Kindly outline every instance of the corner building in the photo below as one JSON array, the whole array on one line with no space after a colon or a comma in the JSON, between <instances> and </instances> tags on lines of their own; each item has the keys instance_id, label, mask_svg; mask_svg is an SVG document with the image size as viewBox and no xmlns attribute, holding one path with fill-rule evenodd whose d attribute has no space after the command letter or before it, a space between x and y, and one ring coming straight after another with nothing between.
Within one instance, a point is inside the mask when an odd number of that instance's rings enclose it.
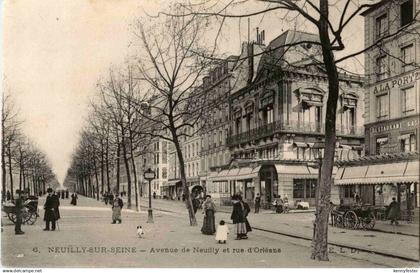
<instances>
[{"instance_id":1,"label":"corner building","mask_svg":"<svg viewBox=\"0 0 420 273\"><path fill-rule=\"evenodd\" d=\"M264 35L257 35L257 42L244 43L240 55L232 72L232 86L229 98L230 131L227 142L232 158L229 164L214 169L215 173L209 180L230 195L240 192L248 202L252 203L257 193L261 196L263 204L268 204L277 196L288 197L291 206L302 200L314 206L318 172L313 146L316 141L323 140L326 105L328 92L326 75L316 63L321 55L320 48L310 43L304 43L290 48L286 45L303 41L318 41L318 37L313 34L289 30L273 40L266 46L263 39ZM337 159L359 157L364 139L363 122L363 106L364 97L361 78L340 73L340 93L337 112ZM338 199L338 186L333 191L333 198Z\"/></svg>"}]
</instances>

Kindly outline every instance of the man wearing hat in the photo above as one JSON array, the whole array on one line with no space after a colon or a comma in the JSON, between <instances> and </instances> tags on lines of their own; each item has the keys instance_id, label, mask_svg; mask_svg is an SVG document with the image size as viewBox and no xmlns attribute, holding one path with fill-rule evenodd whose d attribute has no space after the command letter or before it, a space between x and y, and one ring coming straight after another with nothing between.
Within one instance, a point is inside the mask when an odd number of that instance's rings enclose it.
<instances>
[{"instance_id":1,"label":"man wearing hat","mask_svg":"<svg viewBox=\"0 0 420 273\"><path fill-rule=\"evenodd\" d=\"M51 223L51 230L54 231L56 227L56 221L57 219L55 209L56 211L57 205L57 200L56 202L57 196L53 196L53 192L52 188L48 188L47 191L47 195L46 200L44 206L45 213L44 214L44 221L46 221L46 226L44 230L45 231L49 231L50 229L50 221Z\"/></svg>"},{"instance_id":2,"label":"man wearing hat","mask_svg":"<svg viewBox=\"0 0 420 273\"><path fill-rule=\"evenodd\" d=\"M16 214L15 229L15 234L17 235L21 235L25 233L21 230L22 220L22 210L24 206L23 207L22 191L18 189L17 191L16 189L16 193L18 197L15 200L15 210Z\"/></svg>"}]
</instances>

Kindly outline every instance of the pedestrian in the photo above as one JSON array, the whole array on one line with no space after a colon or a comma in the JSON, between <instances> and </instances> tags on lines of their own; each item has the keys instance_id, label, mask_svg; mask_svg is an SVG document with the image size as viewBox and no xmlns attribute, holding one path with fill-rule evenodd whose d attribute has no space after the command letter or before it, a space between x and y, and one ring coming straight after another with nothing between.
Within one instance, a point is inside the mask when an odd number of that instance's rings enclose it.
<instances>
[{"instance_id":1,"label":"pedestrian","mask_svg":"<svg viewBox=\"0 0 420 273\"><path fill-rule=\"evenodd\" d=\"M112 224L113 224L117 223L115 222L118 221L120 225L122 222L121 215L121 211L123 206L123 202L118 193L117 194L116 192L115 197L112 202Z\"/></svg>"},{"instance_id":2,"label":"pedestrian","mask_svg":"<svg viewBox=\"0 0 420 273\"><path fill-rule=\"evenodd\" d=\"M64 199L65 198L65 194L64 190L61 190L61 199ZM58 196L60 196L60 193L58 193Z\"/></svg>"},{"instance_id":3,"label":"pedestrian","mask_svg":"<svg viewBox=\"0 0 420 273\"><path fill-rule=\"evenodd\" d=\"M113 201L114 197L112 193L110 191L108 194L108 202L111 206L113 203Z\"/></svg>"},{"instance_id":4,"label":"pedestrian","mask_svg":"<svg viewBox=\"0 0 420 273\"><path fill-rule=\"evenodd\" d=\"M216 210L214 202L212 200L210 195L206 195L206 199L203 205L203 212L204 216L203 225L201 229L201 233L208 235L212 235L216 232L215 223L215 214Z\"/></svg>"},{"instance_id":5,"label":"pedestrian","mask_svg":"<svg viewBox=\"0 0 420 273\"><path fill-rule=\"evenodd\" d=\"M69 190L67 189L65 194L65 198L68 199L69 199Z\"/></svg>"},{"instance_id":6,"label":"pedestrian","mask_svg":"<svg viewBox=\"0 0 420 273\"><path fill-rule=\"evenodd\" d=\"M256 194L255 203L255 212L256 214L259 213L261 201L261 197L260 197L259 193Z\"/></svg>"},{"instance_id":7,"label":"pedestrian","mask_svg":"<svg viewBox=\"0 0 420 273\"><path fill-rule=\"evenodd\" d=\"M15 200L15 212L16 216L15 225L15 235L21 235L25 233L21 230L22 220L22 210L24 207L23 203L24 203L22 196L22 191L18 189L19 190L16 190L17 197Z\"/></svg>"},{"instance_id":8,"label":"pedestrian","mask_svg":"<svg viewBox=\"0 0 420 273\"><path fill-rule=\"evenodd\" d=\"M192 202L194 214L196 214L197 211L200 205L200 202L197 196L193 196Z\"/></svg>"},{"instance_id":9,"label":"pedestrian","mask_svg":"<svg viewBox=\"0 0 420 273\"><path fill-rule=\"evenodd\" d=\"M244 218L246 229L246 233L247 233L253 230L252 229L247 219L247 217L251 210L248 204L244 200L243 202L242 196L239 195L238 199L239 199L242 204L242 206ZM246 238L242 238L244 239L246 239L248 238L245 236Z\"/></svg>"},{"instance_id":10,"label":"pedestrian","mask_svg":"<svg viewBox=\"0 0 420 273\"><path fill-rule=\"evenodd\" d=\"M55 209L57 206L57 201L58 197L55 195L53 195L53 191L52 188L48 188L47 191L47 197L44 206L45 213L44 214L44 220L46 224L44 231L49 231L50 229L50 222L51 224L51 230L55 231L56 225L56 220Z\"/></svg>"},{"instance_id":11,"label":"pedestrian","mask_svg":"<svg viewBox=\"0 0 420 273\"><path fill-rule=\"evenodd\" d=\"M234 226L235 224L235 231L237 235L236 239L235 240L247 239L247 232L244 214L244 209L243 204L240 199L239 195L233 195L232 198L233 210L231 216L231 221L232 219Z\"/></svg>"},{"instance_id":12,"label":"pedestrian","mask_svg":"<svg viewBox=\"0 0 420 273\"><path fill-rule=\"evenodd\" d=\"M219 244L222 243L226 244L227 238L228 233L229 235L229 229L227 225L226 225L224 220L221 220L217 228L215 240L218 241Z\"/></svg>"},{"instance_id":13,"label":"pedestrian","mask_svg":"<svg viewBox=\"0 0 420 273\"><path fill-rule=\"evenodd\" d=\"M153 199L156 199L156 192L153 192Z\"/></svg>"},{"instance_id":14,"label":"pedestrian","mask_svg":"<svg viewBox=\"0 0 420 273\"><path fill-rule=\"evenodd\" d=\"M394 221L397 226L398 224L398 220L400 216L400 206L395 197L394 198L393 196L392 201L388 207L388 218L391 222L390 221L391 225L393 225Z\"/></svg>"},{"instance_id":15,"label":"pedestrian","mask_svg":"<svg viewBox=\"0 0 420 273\"><path fill-rule=\"evenodd\" d=\"M70 204L74 206L78 205L77 204L77 200L78 198L76 193L73 193L71 196L71 200Z\"/></svg>"},{"instance_id":16,"label":"pedestrian","mask_svg":"<svg viewBox=\"0 0 420 273\"><path fill-rule=\"evenodd\" d=\"M11 200L11 194L9 190L7 190L6 195L6 200L9 201Z\"/></svg>"}]
</instances>

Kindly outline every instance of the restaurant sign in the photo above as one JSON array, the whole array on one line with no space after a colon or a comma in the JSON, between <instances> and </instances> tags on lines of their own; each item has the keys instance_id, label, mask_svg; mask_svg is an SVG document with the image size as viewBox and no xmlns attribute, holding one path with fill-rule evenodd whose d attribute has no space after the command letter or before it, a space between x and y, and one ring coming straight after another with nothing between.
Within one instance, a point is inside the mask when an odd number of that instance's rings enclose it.
<instances>
[{"instance_id":1,"label":"restaurant sign","mask_svg":"<svg viewBox=\"0 0 420 273\"><path fill-rule=\"evenodd\" d=\"M411 73L394 79L384 83L379 84L374 87L374 94L377 94L389 91L391 88L403 86L414 82L415 81L420 80L420 71L415 71Z\"/></svg>"},{"instance_id":2,"label":"restaurant sign","mask_svg":"<svg viewBox=\"0 0 420 273\"><path fill-rule=\"evenodd\" d=\"M376 133L385 132L402 128L403 129L407 129L418 126L419 122L418 118L416 117L415 119L403 120L402 120L395 122L391 122L387 124L383 124L369 128L371 133Z\"/></svg>"}]
</instances>

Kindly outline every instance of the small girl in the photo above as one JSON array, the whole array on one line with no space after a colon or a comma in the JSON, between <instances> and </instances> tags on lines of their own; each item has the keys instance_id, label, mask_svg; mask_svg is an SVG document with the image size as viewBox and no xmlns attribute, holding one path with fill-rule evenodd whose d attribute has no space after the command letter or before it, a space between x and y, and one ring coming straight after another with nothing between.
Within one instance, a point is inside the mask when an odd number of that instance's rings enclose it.
<instances>
[{"instance_id":1,"label":"small girl","mask_svg":"<svg viewBox=\"0 0 420 273\"><path fill-rule=\"evenodd\" d=\"M215 240L218 241L219 244L222 243L226 244L227 236L228 233L229 235L229 229L227 225L225 225L225 221L221 220L217 228Z\"/></svg>"}]
</instances>

